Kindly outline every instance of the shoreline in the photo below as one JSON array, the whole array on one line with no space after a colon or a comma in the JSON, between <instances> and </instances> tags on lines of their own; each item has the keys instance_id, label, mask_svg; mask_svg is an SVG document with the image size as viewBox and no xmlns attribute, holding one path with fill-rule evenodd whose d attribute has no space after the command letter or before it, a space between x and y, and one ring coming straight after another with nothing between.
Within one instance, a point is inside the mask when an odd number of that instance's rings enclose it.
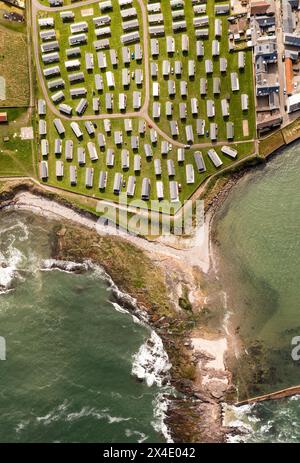
<instances>
[{"instance_id":1,"label":"shoreline","mask_svg":"<svg viewBox=\"0 0 300 463\"><path fill-rule=\"evenodd\" d=\"M20 185L0 205L0 210L18 210L32 212L63 223L57 231L57 238L52 254L53 259L80 262L90 259L101 266L121 292L134 298L141 310L146 311L149 317L149 326L161 339L172 364L171 375L171 384L180 395L170 401L165 422L171 432L174 442L226 442L228 434L237 431L223 427L223 403L233 403L236 393L231 374L226 365L226 358L232 348L231 333L225 328L225 319L218 320L213 328L206 323L205 312L210 310L211 305L221 301L212 294L221 290L216 284L216 276L214 272L211 236L211 229L215 212L225 199L231 189L247 170L230 177L226 189L219 193L207 209L205 220L205 239L201 244L197 238L185 240L184 246L175 247L172 240L150 241L118 231L117 235L111 235L110 227L97 224L97 218L90 213L82 212L68 204L45 197L34 186L33 193ZM124 282L115 273L114 264L105 262L93 253L89 257L87 242L91 241L92 246L96 246L95 237L104 240L127 244L149 259L155 272L160 271L166 292L168 303L172 308L164 313L156 302L147 284L141 291ZM72 237L79 232L86 237L85 243L75 249L72 248ZM150 303L146 301L143 292L149 292L152 298ZM133 314L134 306L125 304L125 308ZM97 235L100 230L103 234Z\"/></svg>"},{"instance_id":2,"label":"shoreline","mask_svg":"<svg viewBox=\"0 0 300 463\"><path fill-rule=\"evenodd\" d=\"M90 262L79 264L75 262L61 261L49 259L43 262L45 264L40 271L51 271L56 270L69 273L91 271L101 272L99 276L105 282L111 293L112 297L109 301L116 311L130 315L135 323L139 324L146 328L149 332L149 336L145 342L134 355L133 360L131 374L139 381L145 382L150 387L154 384L163 390L156 397L154 411L155 424L152 425L157 432L164 437L167 443L172 443L171 432L165 422L167 414L167 408L172 396L163 388L171 388L169 378L169 360L161 339L156 333L149 323L147 313L141 310L134 298L120 290L110 276L101 267ZM145 364L140 362L144 360L141 352L145 347L149 353Z\"/></svg>"},{"instance_id":3,"label":"shoreline","mask_svg":"<svg viewBox=\"0 0 300 463\"><path fill-rule=\"evenodd\" d=\"M278 383L272 382L271 372L272 370L272 364L255 357L253 353L250 356L250 350L249 345L255 349L255 343L247 343L240 332L239 328L242 323L246 323L247 320L239 314L240 307L236 305L232 311L228 310L228 329L233 333L231 339L237 339L236 349L232 349L236 354L237 363L244 366L249 363L248 367L250 371L249 376L245 375L243 379L240 383L239 396L234 406L238 407L247 404L255 404L263 401L278 400L287 397L291 397L299 395L299 380L294 381L289 378L287 382ZM227 198L233 187L241 181L246 181L242 184L242 188L256 178L247 175L258 173L263 178L266 174L264 170L264 165L258 166L256 168L240 173L234 178L229 181L228 190L220 193L221 201L216 200L216 208L212 219L218 221L232 205L232 196L228 201L224 209L220 211L220 207ZM216 232L216 229L212 223L212 228L211 243L212 259L217 273L221 274L226 271L226 263L228 256L222 261L223 257L222 248L220 249L220 242ZM276 157L278 162L283 162L286 158L281 159L286 149L296 148L299 144L299 140L297 139L274 151L270 154L266 160L265 166ZM261 365L266 377L269 373L268 381L263 381L260 383L255 379L255 375ZM225 287L228 292L228 299L233 301L237 290L231 287L230 282L227 289L226 284L226 278L224 278ZM229 369L234 372L235 377L237 374L237 370L233 364L234 357L232 363L228 365ZM264 385L261 389L255 388L256 383ZM231 276L233 281L238 281L235 274ZM271 351L271 347L267 347L266 352ZM234 382L238 384L237 377Z\"/></svg>"}]
</instances>

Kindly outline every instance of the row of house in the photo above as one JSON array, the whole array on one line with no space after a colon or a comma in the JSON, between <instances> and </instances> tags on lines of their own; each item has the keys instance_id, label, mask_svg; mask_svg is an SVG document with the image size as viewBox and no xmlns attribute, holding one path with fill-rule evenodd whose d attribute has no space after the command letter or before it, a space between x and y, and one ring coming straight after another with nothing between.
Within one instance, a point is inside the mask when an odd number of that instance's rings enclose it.
<instances>
[{"instance_id":1,"label":"row of house","mask_svg":"<svg viewBox=\"0 0 300 463\"><path fill-rule=\"evenodd\" d=\"M152 60L150 64L150 72L152 80L151 94L153 99L152 108L152 115L155 120L159 121L162 115L170 118L179 113L179 120L169 120L171 134L175 138L179 136L179 124L185 124L190 116L197 118L197 135L204 135L203 121L205 116L209 118L220 117L216 111L213 99L223 95L221 106L222 117L227 119L230 115L230 94L240 93L240 73L244 73L246 66L246 52L242 49L231 55L231 61L237 70L230 72L228 89L228 81L222 79L227 73L228 64L227 58L222 55L221 41L225 32L228 37L228 31L223 30L226 23L219 16L211 20L208 15L206 1L192 2L194 15L193 20L196 35L195 42L191 43L190 37L184 30L179 36L166 34L164 29L166 8L162 3L149 1L147 5L148 19L148 26L150 33L150 49ZM170 2L170 14L173 22L185 19L185 1ZM206 114L199 114L199 103L198 98L194 96L196 74L199 81L199 95L206 103ZM240 97L240 107L241 115L249 110L249 95L242 93ZM227 15L230 11L230 4L215 4L215 15ZM218 125L212 122L206 132L207 136L212 136L215 141L218 135ZM228 141L234 137L233 122L226 121L226 130ZM191 133L191 127L190 123L184 128L187 143L193 142L195 135ZM213 26L213 38L211 42L205 41L209 34ZM197 70L199 61L204 64L204 73ZM189 88L192 84L193 96L188 100ZM212 79L212 90L208 82Z\"/></svg>"},{"instance_id":2,"label":"row of house","mask_svg":"<svg viewBox=\"0 0 300 463\"><path fill-rule=\"evenodd\" d=\"M178 108L179 116L181 120L185 120L190 116L194 117L199 115L199 102L197 98L194 97L190 99L189 104L185 102L175 103L168 101L164 104L163 104L158 101L154 101L152 107L152 115L155 120L160 120L162 113L162 105L164 108L164 115L168 118L172 117L175 109ZM216 114L215 105L215 101L211 99L206 99L206 116L209 118L213 118ZM226 98L222 98L220 101L221 107L222 117L229 117L230 113L229 100ZM243 93L240 98L241 104L241 108L242 112L247 112L249 108L249 98L248 94ZM200 91L201 95L206 94L206 92L202 93ZM214 94L218 94L219 91L214 92Z\"/></svg>"},{"instance_id":3,"label":"row of house","mask_svg":"<svg viewBox=\"0 0 300 463\"><path fill-rule=\"evenodd\" d=\"M111 173L102 169L99 174L99 178L98 187L101 192L106 190L109 175L114 175L113 186L113 193L117 195L121 194L122 188L126 188L126 193L128 197L134 197L136 188L136 179L135 175L130 175L126 183L122 173L118 172ZM195 184L195 170L200 173L206 172L206 165L202 154L199 150L194 153L195 168L191 163L185 165L185 180L187 185ZM171 202L175 202L179 201L179 192L181 187L176 180L169 179L169 191ZM142 178L141 193L141 199L146 200L150 200L151 184L150 178ZM85 172L85 184L86 188L94 188L94 167L86 167ZM214 166L218 168L222 166L223 162L220 157L214 149L209 149L207 155ZM55 160L55 174L58 179L62 179L65 173L64 162L60 159ZM69 180L71 186L77 186L77 166L73 164L69 165ZM156 180L156 196L159 201L165 199L164 188L164 184L162 180ZM40 177L45 180L48 179L48 161L44 159L40 164ZM67 140L65 144L66 160L68 161L72 160L73 144L72 140ZM235 159L238 153L235 149L227 146L223 146L220 151L225 155ZM167 163L168 174L171 179L175 176L175 167L173 159L169 159ZM78 146L77 151L79 168L85 164L82 160L85 155L85 149ZM141 157L138 155L134 155L134 173L140 173L141 165ZM160 159L155 159L154 164L156 177L161 177L162 169ZM90 154L91 159L94 160L95 156L95 147L88 144L87 148ZM184 162L184 154L180 148L178 151L178 163ZM122 162L128 162L129 154L122 151ZM61 151L61 144L57 149ZM115 156L109 151L110 156ZM111 166L107 163L107 167Z\"/></svg>"},{"instance_id":4,"label":"row of house","mask_svg":"<svg viewBox=\"0 0 300 463\"><path fill-rule=\"evenodd\" d=\"M63 64L68 73L67 82L61 78L60 59L60 49L58 40L48 40L56 37L53 18L39 18L40 34L42 39L41 50L43 63L48 66L43 69L44 76L47 80L48 91L54 92L51 96L53 103L58 104L66 97L65 92L66 87L70 86L69 95L73 98L80 98L88 96L86 87L71 88L71 86L85 82L87 73L93 73L96 67L102 72L94 75L95 85L95 90L101 93L104 89L104 82L106 82L107 88L113 90L116 82L115 70L107 71L108 55L102 47L96 53L96 60L94 53L87 50L84 54L84 72L82 69L82 54L80 45L87 43L88 23L84 21L74 23L74 13L70 11L62 11L60 14L63 22L73 22L69 25L71 34L68 39L70 47L66 51L66 59ZM142 62L143 52L140 43L134 43L134 53L126 45L121 48L122 60L124 66L121 71L123 90L127 90L133 81L137 87L142 87L144 78L143 69L139 67L132 72L127 68L133 58L138 62ZM106 14L92 18L97 31L107 28L111 21L110 16ZM131 2L125 5L120 4L122 19L137 17L136 9L131 7ZM109 56L112 68L118 68L118 55L116 49L109 49ZM133 109L138 110L141 106L141 92L137 91L132 94ZM127 95L120 92L118 111L126 111L127 105ZM113 98L108 92L105 96L105 105L108 112L113 111ZM72 108L63 104L61 107L64 114L72 115ZM93 108L96 114L100 109L98 98L93 98ZM76 112L81 115L85 112L76 108ZM103 11L110 11L109 7Z\"/></svg>"},{"instance_id":5,"label":"row of house","mask_svg":"<svg viewBox=\"0 0 300 463\"><path fill-rule=\"evenodd\" d=\"M164 16L162 11L160 2L148 2L147 8L148 16L148 30L150 37L165 36L165 31ZM202 0L193 5L193 25L195 29L195 33L196 37L203 37L207 38L209 34L209 18L206 14L206 1ZM184 9L185 5L184 0L169 0L170 10L170 14L172 21L172 29L174 33L185 31L187 28L186 14ZM224 15L229 14L230 8L228 3L220 5L215 5L215 15ZM214 22L215 28L215 37L221 37L222 33L222 22L220 19L216 18Z\"/></svg>"},{"instance_id":6,"label":"row of house","mask_svg":"<svg viewBox=\"0 0 300 463\"><path fill-rule=\"evenodd\" d=\"M276 25L275 4L273 0L264 0L260 5L256 2L251 2L250 10L251 18L250 27L251 25L251 42L253 47L254 63L256 103L256 114L257 129L259 134L271 129L276 126L281 124L282 120L279 101L280 99L280 88L278 72L278 50L276 32Z\"/></svg>"}]
</instances>

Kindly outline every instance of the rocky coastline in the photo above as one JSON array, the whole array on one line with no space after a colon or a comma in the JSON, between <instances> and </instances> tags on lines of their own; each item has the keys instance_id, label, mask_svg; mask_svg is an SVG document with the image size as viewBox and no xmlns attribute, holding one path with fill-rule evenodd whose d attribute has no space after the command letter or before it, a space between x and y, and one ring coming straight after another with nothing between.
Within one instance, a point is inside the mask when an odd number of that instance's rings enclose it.
<instances>
[{"instance_id":1,"label":"rocky coastline","mask_svg":"<svg viewBox=\"0 0 300 463\"><path fill-rule=\"evenodd\" d=\"M220 288L212 269L206 274L193 263L181 262L180 257L161 253L153 243L152 249L140 249L124 237L100 236L95 233L94 225L97 218L88 212L83 212L66 201L48 193L41 192L39 187L28 182L18 182L0 194L0 209L8 210L12 209L29 210L35 213L42 213L34 207L30 197L22 196L24 191L29 195L38 196L43 206L43 214L57 220L58 224L53 238L52 259L80 263L91 261L101 266L123 293L128 294L131 298L125 298L115 293L116 300L128 310L140 316L136 311L136 305L147 315L148 323L161 338L172 365L170 372L172 385L177 391L176 397L171 398L165 422L170 430L174 442L225 442L228 434L233 431L223 426L222 410L224 402L232 403L237 397L231 374L226 365L226 358L230 353L231 342L224 328L224 310L218 309L222 304ZM206 209L209 213L207 220L211 222L215 210L243 174L239 172L230 177L225 189L223 182L221 191L213 194L211 198L206 198ZM91 222L90 229L74 219L55 217L50 213L59 208L70 210ZM131 303L132 297L137 303Z\"/></svg>"},{"instance_id":2,"label":"rocky coastline","mask_svg":"<svg viewBox=\"0 0 300 463\"><path fill-rule=\"evenodd\" d=\"M227 370L221 371L214 370L207 365L211 359L207 352L195 352L192 345L192 339L195 335L195 330L208 333L207 326L201 327L201 309L198 304L190 301L188 296L194 292L202 292L198 285L201 280L201 276L196 270L194 281L189 283L189 289L185 297L189 300L190 308L184 309L179 307L178 286L187 284L188 279L186 275L182 275L180 266L168 259L163 262L153 264L149 258L140 254L139 263L143 263L144 269L156 273L156 283L160 285L160 301L153 303L153 285L143 285L138 291L134 284L134 275L124 279L124 273L117 270L116 263L106 257L106 239L119 253L120 238L114 245L112 238L96 238L87 230L64 224L57 231L52 253L52 259L79 262L91 261L100 265L113 280L122 293L114 293L118 303L140 318L141 312L136 312L136 306L147 315L147 322L161 338L172 365L170 373L171 377L171 385L177 390L177 398L171 398L166 420L167 425L175 442L225 442L228 430L222 426L222 404L230 394L234 393L234 388L231 382L231 375ZM172 283L167 281L165 272L169 272L172 265ZM130 248L122 252L127 254L127 269L130 264ZM200 378L210 376L210 381L203 383ZM100 247L95 252L95 245L100 239ZM199 377L199 361L203 366ZM131 298L124 298L123 293L128 294ZM77 238L76 247L74 246L75 234ZM137 303L132 305L132 297ZM213 337L217 334L210 332Z\"/></svg>"}]
</instances>

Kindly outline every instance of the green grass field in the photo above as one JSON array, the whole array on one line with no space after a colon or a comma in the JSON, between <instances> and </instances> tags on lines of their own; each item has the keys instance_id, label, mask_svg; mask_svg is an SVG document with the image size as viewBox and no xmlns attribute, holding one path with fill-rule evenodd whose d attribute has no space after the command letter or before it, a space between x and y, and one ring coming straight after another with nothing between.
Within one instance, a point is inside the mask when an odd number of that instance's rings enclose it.
<instances>
[{"instance_id":1,"label":"green grass field","mask_svg":"<svg viewBox=\"0 0 300 463\"><path fill-rule=\"evenodd\" d=\"M65 98L64 102L75 108L79 100L70 98L70 88L85 87L87 90L87 98L89 105L85 115L94 114L92 107L92 98L96 96L100 97L100 112L106 112L105 105L105 92L112 93L114 101L114 112L119 112L118 99L119 93L125 93L127 97L127 112L133 111L133 99L132 95L133 91L140 91L142 94L142 102L144 94L144 84L138 87L132 78L129 87L124 88L122 85L122 70L125 66L122 60L122 46L120 37L123 33L120 11L117 0L113 0L113 14L110 14L111 18L111 28L112 34L109 38L110 42L110 49L115 49L118 56L118 66L114 67L111 64L109 50L102 50L106 54L107 62L107 68L101 71L98 67L97 54L94 48L93 43L96 39L93 17L101 16L101 14L98 3L79 8L74 8L75 17L74 22L86 21L89 27L87 44L80 46L81 52L81 57L77 58L81 61L81 68L77 71L69 71L69 73L84 71L85 81L70 85L68 79L68 73L65 68L64 63L67 59L73 59L66 57L66 49L70 47L68 41L70 34L70 25L72 22L63 23L58 13L39 12L39 17L53 17L55 20L55 27L60 47L60 62L45 66L42 62L40 52L40 64L42 69L59 64L61 72L61 76L64 80L66 85L64 90ZM85 52L93 52L94 60L94 72L87 72L85 68ZM136 59L131 59L130 65L126 66L130 73L138 69L142 69L144 75L144 64L143 60L137 63ZM94 76L96 74L102 75L104 86L104 91L99 93L95 90ZM113 90L108 88L106 82L106 71L113 71L115 79L115 89ZM82 16L82 11L92 8L94 12L93 16ZM140 13L137 1L133 0L133 4L139 13L139 23L141 26ZM134 44L129 47L131 53L134 53ZM142 26L140 28L141 44L143 33ZM58 90L48 91L50 96ZM46 86L51 79L46 80ZM41 45L41 39L38 44Z\"/></svg>"},{"instance_id":2,"label":"green grass field","mask_svg":"<svg viewBox=\"0 0 300 463\"><path fill-rule=\"evenodd\" d=\"M203 181L218 171L207 156L207 150L213 146L223 161L222 168L234 165L235 161L221 153L221 146L212 145L201 149L207 168L206 173L200 174L196 171L193 148L185 150L185 164L179 165L177 161L177 147L173 145L167 156L161 156L161 143L164 139L159 136L157 144L153 145L153 159L160 158L162 162L162 178L156 178L154 171L154 162L146 160L143 147L144 143L150 143L150 132L148 126L145 135L139 138L140 146L138 152L142 158L142 167L141 176L133 173L133 160L135 152L131 150L130 135L138 135L138 126L139 118L132 118L133 128L132 134L126 134L124 127L124 119L111 119L112 128L110 136L106 134L106 150L100 153L96 139L91 139L86 132L83 121L79 123L84 135L83 140L78 141L72 131L68 121L63 120L66 131L63 143L64 178L58 181L55 174L55 164L56 158L54 154L54 142L58 135L53 125L54 114L48 108L46 117L50 150L48 161L49 167L49 179L46 183L76 193L96 199L105 199L118 202L119 198L112 192L115 172L121 172L126 185L122 189L122 193L126 192L128 176L134 175L137 181L134 199L140 199L142 179L147 176L151 181L151 199L156 199L155 180L163 180L165 199L169 200L169 180L167 172L167 159L174 159L176 174L174 178L181 186L180 198L182 202L190 197ZM223 24L223 33L220 56L228 57L228 68L226 76L221 76L221 95L217 98L212 95L212 78L209 79L208 96L216 101L216 116L213 120L219 124L219 140L223 140L227 145L225 123L220 115L220 101L224 96L230 99L230 119L235 123L235 140L243 143L230 145L238 150L237 162L254 152L255 124L251 55L251 51L246 51L246 68L240 75L240 91L233 96L230 89L230 71L237 71L237 53L228 54L226 19L221 17ZM179 121L178 105L180 98L176 97L174 104L174 119L178 120L180 131L179 141L184 143L185 137L184 125L191 123L195 129L196 120L191 117L190 108L190 98L194 96L199 100L199 117L206 119L206 129L209 125L206 116L206 107L205 100L200 98L199 77L204 75L204 60L197 61L196 55L194 29L192 25L193 14L191 4L187 2L185 7L190 41L190 54L184 57L181 52L170 60L181 59L183 66L183 74L181 78L188 81L188 97L187 101L189 116L184 124ZM91 107L91 100L94 95L94 75L86 73L84 63L84 51L93 51L92 43L95 38L92 17L81 17L81 10L93 7L95 17L101 14L97 3L85 7L75 8L76 21L89 21L89 43L81 48L81 70L85 71L86 81L76 86L87 86L89 90L89 111ZM111 47L117 50L119 58L118 68L114 70L116 78L116 88L114 93L115 109L117 113L118 92L124 92L120 81L122 66L120 36L122 32L119 9L117 0L113 0L114 14L111 13L113 36L110 40ZM65 49L69 47L67 43L70 24L62 24L58 13L51 13L55 18L55 25L61 45L60 56L60 65L62 76L67 83L67 74L64 69ZM169 122L164 115L164 103L167 99L167 83L159 74L161 89L162 116L158 125L169 135ZM162 2L166 29L166 33L175 36L176 48L181 50L181 34L171 34L170 10L167 2ZM210 58L214 27L214 1L207 5L210 16L210 38L205 43L206 57ZM73 161L65 161L64 144L66 139L72 139L74 143ZM87 144L90 140L95 142L100 160L91 163L87 150ZM190 82L187 77L187 59L196 59L196 79ZM88 190L85 185L85 169L91 165L94 169L94 187ZM130 169L123 171L121 167L121 148L129 149L130 155ZM195 169L195 183L187 186L185 168L186 164L193 164ZM98 188L100 170L108 171L108 180L105 192L100 192ZM77 161L77 146L84 146L86 150L86 166L80 167ZM106 152L109 147L115 150L115 164L113 168L106 168ZM70 186L69 168L72 164L77 166L78 181L76 186ZM242 115L240 97L242 92L249 94L249 111ZM168 59L165 47L165 38L160 38L160 49L159 70L161 74L162 59ZM117 130L123 130L123 143L121 147L115 146L113 134ZM248 120L249 128L249 135L244 137L242 127L244 118ZM96 134L100 132L104 133L103 120L94 120L97 125ZM137 88L133 80L128 92L129 112L131 99L130 93ZM209 143L209 138L195 136L195 143ZM219 76L219 57L214 62L215 76ZM100 94L101 104L101 112L106 112L104 108L104 96ZM136 61L132 59L129 70L134 70L137 66ZM111 70L109 52L106 50L108 66L107 70ZM98 72L96 54L94 51L95 68L94 73ZM65 102L74 106L74 102L67 98ZM152 115L152 100L149 107L149 114ZM134 0L134 5L140 14L137 2ZM39 16L49 16L45 12ZM43 96L39 87L39 97ZM93 117L91 111L86 113L91 115L91 121ZM145 202L143 206L148 207L149 203ZM145 67L143 63L137 67ZM105 84L104 92L108 91ZM67 84L66 95L69 88ZM38 127L36 120L36 132ZM41 156L39 151L39 161Z\"/></svg>"},{"instance_id":3,"label":"green grass field","mask_svg":"<svg viewBox=\"0 0 300 463\"><path fill-rule=\"evenodd\" d=\"M33 161L32 144L30 140L21 140L20 135L20 128L31 125L32 123L28 110L23 108L12 108L7 110L9 123L0 125L0 177L11 176L32 176L35 172ZM4 141L5 136L9 138L9 141Z\"/></svg>"},{"instance_id":4,"label":"green grass field","mask_svg":"<svg viewBox=\"0 0 300 463\"><path fill-rule=\"evenodd\" d=\"M55 174L55 160L60 158L54 156L54 141L58 136L53 124L54 116L50 113L46 117L48 129L48 139L50 143L49 168L49 178L48 182L52 185L67 189L68 190L98 198L107 199L117 201L118 197L113 192L113 184L115 171L123 174L124 179L127 180L130 175L134 175L133 166L133 160L135 152L132 152L130 144L130 134L126 134L124 127L124 120L120 119L115 120L111 119L112 130L110 135L105 134L106 140L106 148L113 148L115 152L115 164L113 168L106 168L106 151L100 152L98 147L99 160L95 162L90 162L87 150L87 143L92 140L97 146L97 142L96 138L90 138L85 129L83 122L79 123L84 136L82 141L78 141L75 137L67 121L63 121L66 131L65 140L70 139L74 140L74 146L73 161L64 161L65 168L64 177L62 180L57 180ZM184 165L179 165L177 161L177 148L173 147L167 156L160 155L160 149L162 138L158 137L158 141L156 145L152 145L154 155L153 158L160 158L162 161L162 177L156 180L163 180L166 199L169 199L169 183L166 164L168 159L174 159L176 174L175 179L183 186L180 195L181 200L187 199L202 182L209 176L217 171L207 156L208 148L201 150L204 156L207 169L207 173L201 174L195 173L195 184L191 185L187 185L185 179L185 164L190 163L196 168L193 155L195 151L194 149L186 150L185 154L186 160ZM144 135L140 137L140 148L138 152L142 158L142 170L140 176L136 175L137 182L135 198L140 198L141 190L142 178L146 177L150 178L152 187L151 192L151 199L156 199L154 163L146 160L143 147L144 143L151 143L149 128ZM238 160L254 152L254 147L252 141L237 145L232 145L239 151ZM85 188L85 167L94 167L94 187L90 189ZM122 148L127 148L130 153L130 169L122 171L121 165L121 152ZM106 191L101 193L98 188L99 174L101 170L108 170L108 179ZM78 186L70 186L69 173L69 166L72 164L77 166L78 180ZM77 153L76 151L78 146L84 146L86 150L86 166L80 167L77 161ZM113 132L117 130L122 130L123 134L123 146L117 147L114 142ZM223 163L223 167L233 164L232 160L228 157L220 153L220 147L215 147L216 151L219 153ZM138 124L139 118L132 119L133 125L133 129L132 134L138 134ZM98 120L96 132L104 133L103 121ZM64 142L63 145L63 154L61 159L64 160ZM126 187L122 189L126 193Z\"/></svg>"},{"instance_id":5,"label":"green grass field","mask_svg":"<svg viewBox=\"0 0 300 463\"><path fill-rule=\"evenodd\" d=\"M2 21L0 24L0 76L4 76L6 83L6 96L5 100L1 100L0 105L3 107L26 107L29 103L30 88L29 87L28 62L27 40L25 34L6 27L13 25L6 21L4 26Z\"/></svg>"}]
</instances>

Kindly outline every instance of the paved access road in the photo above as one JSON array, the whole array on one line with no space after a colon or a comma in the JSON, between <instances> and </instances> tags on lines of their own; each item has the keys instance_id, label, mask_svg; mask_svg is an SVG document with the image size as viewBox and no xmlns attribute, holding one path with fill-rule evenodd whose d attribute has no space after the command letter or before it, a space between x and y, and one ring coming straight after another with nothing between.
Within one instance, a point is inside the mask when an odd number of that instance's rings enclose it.
<instances>
[{"instance_id":1,"label":"paved access road","mask_svg":"<svg viewBox=\"0 0 300 463\"><path fill-rule=\"evenodd\" d=\"M283 120L283 126L289 121L289 117L285 109L285 101L286 97L284 92L285 84L285 64L283 58L285 51L283 40L282 19L281 2L277 1L275 4L276 26L277 33L276 34L277 39L278 63L278 81L280 86L279 91L279 96L280 112L282 116Z\"/></svg>"}]
</instances>

